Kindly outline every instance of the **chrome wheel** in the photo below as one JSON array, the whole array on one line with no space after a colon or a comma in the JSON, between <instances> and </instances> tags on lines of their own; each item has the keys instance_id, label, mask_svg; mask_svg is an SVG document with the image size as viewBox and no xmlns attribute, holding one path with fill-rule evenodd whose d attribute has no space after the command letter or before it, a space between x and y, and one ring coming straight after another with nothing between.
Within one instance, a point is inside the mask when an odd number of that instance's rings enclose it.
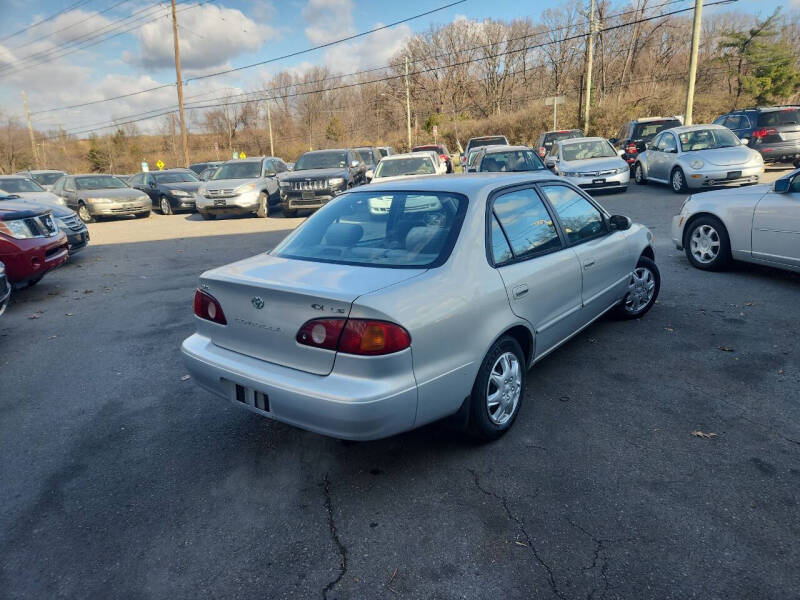
<instances>
[{"instance_id":1,"label":"chrome wheel","mask_svg":"<svg viewBox=\"0 0 800 600\"><path fill-rule=\"evenodd\" d=\"M641 165L637 163L635 167L634 168L634 180L636 184L642 184L644 179L643 176L642 169Z\"/></svg>"},{"instance_id":2,"label":"chrome wheel","mask_svg":"<svg viewBox=\"0 0 800 600\"><path fill-rule=\"evenodd\" d=\"M675 192L679 192L683 191L684 187L684 178L683 174L681 170L678 169L673 172L672 179L672 187Z\"/></svg>"},{"instance_id":3,"label":"chrome wheel","mask_svg":"<svg viewBox=\"0 0 800 600\"><path fill-rule=\"evenodd\" d=\"M695 228L692 232L690 239L690 251L693 257L700 263L705 264L709 264L715 261L719 255L721 244L719 233L711 226L707 224L702 224Z\"/></svg>"},{"instance_id":4,"label":"chrome wheel","mask_svg":"<svg viewBox=\"0 0 800 600\"><path fill-rule=\"evenodd\" d=\"M87 223L91 222L92 217L85 204L80 204L78 210L78 214L81 220Z\"/></svg>"},{"instance_id":5,"label":"chrome wheel","mask_svg":"<svg viewBox=\"0 0 800 600\"><path fill-rule=\"evenodd\" d=\"M644 267L637 267L632 274L628 286L628 293L626 296L624 304L626 311L631 314L637 314L643 311L652 302L655 291L656 283L652 272L648 269Z\"/></svg>"},{"instance_id":6,"label":"chrome wheel","mask_svg":"<svg viewBox=\"0 0 800 600\"><path fill-rule=\"evenodd\" d=\"M522 374L518 358L511 352L506 352L497 358L490 373L486 392L488 416L492 423L499 425L504 425L513 417L519 403L522 386Z\"/></svg>"},{"instance_id":7,"label":"chrome wheel","mask_svg":"<svg viewBox=\"0 0 800 600\"><path fill-rule=\"evenodd\" d=\"M168 199L162 196L160 200L160 208L162 215L168 215L172 214L172 209Z\"/></svg>"}]
</instances>

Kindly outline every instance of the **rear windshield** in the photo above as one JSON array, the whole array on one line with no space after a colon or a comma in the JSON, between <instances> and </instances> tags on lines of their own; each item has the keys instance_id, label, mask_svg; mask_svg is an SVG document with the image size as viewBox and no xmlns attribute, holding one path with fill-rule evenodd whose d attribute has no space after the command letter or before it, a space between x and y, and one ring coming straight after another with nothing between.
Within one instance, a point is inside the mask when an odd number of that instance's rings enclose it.
<instances>
[{"instance_id":1,"label":"rear windshield","mask_svg":"<svg viewBox=\"0 0 800 600\"><path fill-rule=\"evenodd\" d=\"M347 168L347 152L343 151L332 151L330 152L323 152L303 154L296 162L293 170L297 171L313 169L340 168Z\"/></svg>"},{"instance_id":2,"label":"rear windshield","mask_svg":"<svg viewBox=\"0 0 800 600\"><path fill-rule=\"evenodd\" d=\"M800 124L800 109L794 108L788 108L779 110L760 113L758 117L758 126L763 127Z\"/></svg>"},{"instance_id":3,"label":"rear windshield","mask_svg":"<svg viewBox=\"0 0 800 600\"><path fill-rule=\"evenodd\" d=\"M476 148L489 145L507 145L508 143L507 139L502 136L496 136L470 140L468 145L470 149Z\"/></svg>"},{"instance_id":4,"label":"rear windshield","mask_svg":"<svg viewBox=\"0 0 800 600\"><path fill-rule=\"evenodd\" d=\"M162 184L167 183L190 182L198 182L198 178L191 173L187 172L175 172L173 173L157 173L153 175L157 183Z\"/></svg>"},{"instance_id":5,"label":"rear windshield","mask_svg":"<svg viewBox=\"0 0 800 600\"><path fill-rule=\"evenodd\" d=\"M427 156L421 156L419 157L412 157L382 160L379 164L375 172L374 179L378 179L382 177L389 177L409 175L416 175L435 174L436 170L431 158Z\"/></svg>"},{"instance_id":6,"label":"rear windshield","mask_svg":"<svg viewBox=\"0 0 800 600\"><path fill-rule=\"evenodd\" d=\"M80 177L76 177L75 180L77 189L83 190L106 189L127 188L128 186L118 178L113 176L84 176Z\"/></svg>"},{"instance_id":7,"label":"rear windshield","mask_svg":"<svg viewBox=\"0 0 800 600\"><path fill-rule=\"evenodd\" d=\"M635 126L632 136L632 139L649 141L659 133L664 130L679 126L682 124L676 119L667 119L665 120L653 121L644 123L640 123Z\"/></svg>"},{"instance_id":8,"label":"rear windshield","mask_svg":"<svg viewBox=\"0 0 800 600\"><path fill-rule=\"evenodd\" d=\"M576 138L583 137L583 133L580 131L561 131L557 132L552 132L545 134L544 141L544 146L549 149L554 142L560 141L566 139L572 139Z\"/></svg>"},{"instance_id":9,"label":"rear windshield","mask_svg":"<svg viewBox=\"0 0 800 600\"><path fill-rule=\"evenodd\" d=\"M35 182L28 179L18 178L20 179L12 178L0 178L0 190L10 194L14 193L37 192L45 191Z\"/></svg>"},{"instance_id":10,"label":"rear windshield","mask_svg":"<svg viewBox=\"0 0 800 600\"><path fill-rule=\"evenodd\" d=\"M545 168L539 157L529 150L513 150L515 151L495 152L485 155L481 164L480 170L490 172L514 172L544 170Z\"/></svg>"},{"instance_id":11,"label":"rear windshield","mask_svg":"<svg viewBox=\"0 0 800 600\"><path fill-rule=\"evenodd\" d=\"M217 180L240 179L253 179L261 177L261 162L247 161L249 162L233 162L224 164L212 175L211 180Z\"/></svg>"},{"instance_id":12,"label":"rear windshield","mask_svg":"<svg viewBox=\"0 0 800 600\"><path fill-rule=\"evenodd\" d=\"M428 268L441 265L447 260L460 230L467 204L466 198L460 195L435 192L379 192L359 191L343 195L329 203L311 217L271 252L273 256L303 260L374 267L403 268Z\"/></svg>"},{"instance_id":13,"label":"rear windshield","mask_svg":"<svg viewBox=\"0 0 800 600\"><path fill-rule=\"evenodd\" d=\"M32 174L31 178L41 185L52 185L64 174L56 172L57 173L46 173Z\"/></svg>"}]
</instances>

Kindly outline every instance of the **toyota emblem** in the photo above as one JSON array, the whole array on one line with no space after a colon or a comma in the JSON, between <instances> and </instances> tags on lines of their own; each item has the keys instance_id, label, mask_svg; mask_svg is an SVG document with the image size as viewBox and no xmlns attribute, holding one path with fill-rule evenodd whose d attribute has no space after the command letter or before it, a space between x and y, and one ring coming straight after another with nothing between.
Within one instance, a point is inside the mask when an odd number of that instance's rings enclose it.
<instances>
[{"instance_id":1,"label":"toyota emblem","mask_svg":"<svg viewBox=\"0 0 800 600\"><path fill-rule=\"evenodd\" d=\"M261 309L265 306L264 300L260 297L257 296L252 298L251 302L253 306L257 309Z\"/></svg>"}]
</instances>

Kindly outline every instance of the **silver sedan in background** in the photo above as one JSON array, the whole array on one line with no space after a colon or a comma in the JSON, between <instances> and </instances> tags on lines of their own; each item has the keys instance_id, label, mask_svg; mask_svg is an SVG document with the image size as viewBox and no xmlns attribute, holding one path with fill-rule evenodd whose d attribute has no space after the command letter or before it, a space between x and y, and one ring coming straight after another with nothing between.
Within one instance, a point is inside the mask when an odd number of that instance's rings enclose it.
<instances>
[{"instance_id":1,"label":"silver sedan in background","mask_svg":"<svg viewBox=\"0 0 800 600\"><path fill-rule=\"evenodd\" d=\"M524 398L526 370L608 311L624 319L640 318L655 304L661 280L654 259L651 232L623 216L612 216L572 183L543 170L539 172L430 177L369 185L344 192L320 209L272 251L203 273L194 301L196 333L184 341L182 351L193 380L206 389L260 415L333 437L366 440L390 436L447 417L481 439L496 439L512 426ZM377 199L387 206L386 214L377 217L369 208Z\"/></svg>"},{"instance_id":2,"label":"silver sedan in background","mask_svg":"<svg viewBox=\"0 0 800 600\"><path fill-rule=\"evenodd\" d=\"M743 144L735 134L725 127L714 125L679 126L662 132L655 138L644 153L639 154L634 165L634 179L638 185L653 181L669 184L675 193L684 193L689 189L698 189L726 185L746 185L758 183L765 166L760 153Z\"/></svg>"},{"instance_id":3,"label":"silver sedan in background","mask_svg":"<svg viewBox=\"0 0 800 600\"><path fill-rule=\"evenodd\" d=\"M555 141L545 159L545 164L559 175L569 178L580 187L588 191L627 191L630 179L630 168L610 142L602 137L582 137Z\"/></svg>"}]
</instances>

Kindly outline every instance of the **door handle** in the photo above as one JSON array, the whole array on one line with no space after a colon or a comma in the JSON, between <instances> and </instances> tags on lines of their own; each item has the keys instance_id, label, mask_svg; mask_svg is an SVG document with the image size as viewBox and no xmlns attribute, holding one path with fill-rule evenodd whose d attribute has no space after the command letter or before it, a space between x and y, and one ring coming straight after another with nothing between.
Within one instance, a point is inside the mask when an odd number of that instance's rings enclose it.
<instances>
[{"instance_id":1,"label":"door handle","mask_svg":"<svg viewBox=\"0 0 800 600\"><path fill-rule=\"evenodd\" d=\"M595 261L593 260L589 261L584 262L584 268L587 269L595 264Z\"/></svg>"},{"instance_id":2,"label":"door handle","mask_svg":"<svg viewBox=\"0 0 800 600\"><path fill-rule=\"evenodd\" d=\"M522 284L513 288L512 292L515 299L518 299L524 296L528 293L529 289L527 284Z\"/></svg>"}]
</instances>

